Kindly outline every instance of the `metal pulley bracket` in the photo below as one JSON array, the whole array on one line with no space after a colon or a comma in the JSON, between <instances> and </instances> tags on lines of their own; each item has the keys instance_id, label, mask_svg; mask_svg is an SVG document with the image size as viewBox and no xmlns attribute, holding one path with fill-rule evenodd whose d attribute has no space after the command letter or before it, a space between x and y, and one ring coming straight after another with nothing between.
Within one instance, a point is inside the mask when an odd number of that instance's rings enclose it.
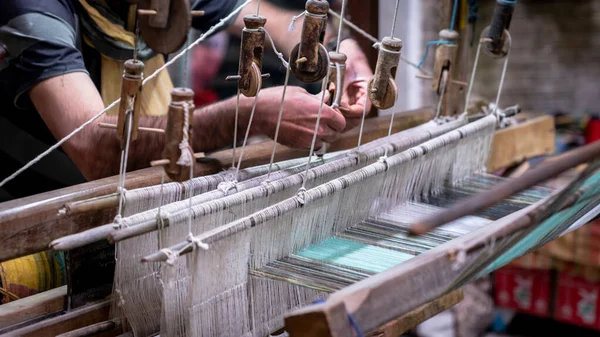
<instances>
[{"instance_id":1,"label":"metal pulley bracket","mask_svg":"<svg viewBox=\"0 0 600 337\"><path fill-rule=\"evenodd\" d=\"M327 74L329 65L327 49L322 44L324 38L327 22L327 14L329 10L329 2L321 0L308 0L306 3L306 13L302 27L301 40L293 49L290 55L290 67L293 74L301 81L305 83L314 83L323 79Z\"/></svg>"}]
</instances>

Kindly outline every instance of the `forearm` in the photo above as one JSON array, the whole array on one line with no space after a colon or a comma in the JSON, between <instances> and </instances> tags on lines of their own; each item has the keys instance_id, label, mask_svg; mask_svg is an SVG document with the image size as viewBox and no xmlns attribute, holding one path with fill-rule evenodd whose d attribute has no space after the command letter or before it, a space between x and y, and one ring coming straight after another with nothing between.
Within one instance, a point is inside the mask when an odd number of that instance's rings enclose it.
<instances>
[{"instance_id":1,"label":"forearm","mask_svg":"<svg viewBox=\"0 0 600 337\"><path fill-rule=\"evenodd\" d=\"M194 116L194 138L192 146L196 152L210 152L228 146L232 146L234 137L234 132L236 123L235 112L236 96L228 99L196 110ZM244 136L249 119L253 99L240 95L240 104L237 125L237 140L240 141ZM251 129L251 134L259 133L256 126Z\"/></svg>"}]
</instances>

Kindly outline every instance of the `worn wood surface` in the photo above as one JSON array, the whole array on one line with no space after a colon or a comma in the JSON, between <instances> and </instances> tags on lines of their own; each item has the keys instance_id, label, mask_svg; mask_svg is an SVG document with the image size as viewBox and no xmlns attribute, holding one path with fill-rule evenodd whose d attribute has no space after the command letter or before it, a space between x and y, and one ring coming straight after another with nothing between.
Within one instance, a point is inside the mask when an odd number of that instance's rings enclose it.
<instances>
[{"instance_id":1,"label":"worn wood surface","mask_svg":"<svg viewBox=\"0 0 600 337\"><path fill-rule=\"evenodd\" d=\"M59 214L59 210L69 203L111 194L116 191L119 178L115 176L7 202L0 204L0 243L0 262L46 250L51 240L111 222L116 214L116 204L101 210L91 210L87 212L70 215ZM232 150L226 150L206 155L208 158L199 159L195 171L195 176L214 174L231 165ZM127 173L125 187L131 189L160 184L163 167L154 167ZM242 167L249 167L269 163L273 141L268 141L248 146ZM427 108L397 114L394 123L394 132L420 124L431 119L433 112ZM364 142L386 135L390 116L371 118L365 124ZM331 151L356 147L358 130L354 129L342 135L338 141L331 144ZM289 148L278 144L277 148L276 161L281 161L306 156L308 151Z\"/></svg>"},{"instance_id":2,"label":"worn wood surface","mask_svg":"<svg viewBox=\"0 0 600 337\"><path fill-rule=\"evenodd\" d=\"M386 324L374 331L367 334L367 337L397 337L407 332L426 320L462 301L463 297L463 290L461 288L434 300Z\"/></svg>"},{"instance_id":3,"label":"worn wood surface","mask_svg":"<svg viewBox=\"0 0 600 337\"><path fill-rule=\"evenodd\" d=\"M518 164L527 159L538 156L551 154L555 152L555 135L554 118L551 116L540 116L525 121L521 124L497 131L494 136L491 153L487 166L488 172L493 172L499 169L506 168Z\"/></svg>"},{"instance_id":4,"label":"worn wood surface","mask_svg":"<svg viewBox=\"0 0 600 337\"><path fill-rule=\"evenodd\" d=\"M54 289L1 305L0 306L0 332L5 328L35 318L62 311L64 309L67 290L67 286L63 286Z\"/></svg>"},{"instance_id":5,"label":"worn wood surface","mask_svg":"<svg viewBox=\"0 0 600 337\"><path fill-rule=\"evenodd\" d=\"M90 305L55 317L32 324L17 330L0 335L0 337L11 337L15 336L28 337L51 337L101 322L108 320L110 305L110 301L104 301L99 303ZM98 337L111 337L119 334L113 331L96 335Z\"/></svg>"}]
</instances>

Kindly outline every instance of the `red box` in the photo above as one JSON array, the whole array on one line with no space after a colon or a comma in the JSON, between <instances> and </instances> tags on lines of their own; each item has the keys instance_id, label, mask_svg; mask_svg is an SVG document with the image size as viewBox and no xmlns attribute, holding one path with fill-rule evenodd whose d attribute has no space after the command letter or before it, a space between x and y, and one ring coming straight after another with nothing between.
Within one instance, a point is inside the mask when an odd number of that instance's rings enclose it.
<instances>
[{"instance_id":1,"label":"red box","mask_svg":"<svg viewBox=\"0 0 600 337\"><path fill-rule=\"evenodd\" d=\"M556 320L589 328L600 330L600 283L596 283L590 282L583 278L569 275L565 273L561 273L558 278L556 297L556 303L554 316Z\"/></svg>"},{"instance_id":2,"label":"red box","mask_svg":"<svg viewBox=\"0 0 600 337\"><path fill-rule=\"evenodd\" d=\"M513 267L505 267L498 270L494 273L495 293L494 292L495 301L497 306L532 315L543 317L550 317L551 279L550 271L544 270L536 270L524 269Z\"/></svg>"}]
</instances>

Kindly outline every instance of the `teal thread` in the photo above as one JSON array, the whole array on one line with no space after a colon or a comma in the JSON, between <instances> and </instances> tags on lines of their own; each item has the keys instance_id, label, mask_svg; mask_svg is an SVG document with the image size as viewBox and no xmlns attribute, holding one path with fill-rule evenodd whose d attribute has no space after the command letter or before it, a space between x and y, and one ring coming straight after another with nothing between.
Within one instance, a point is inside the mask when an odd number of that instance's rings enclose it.
<instances>
[{"instance_id":1,"label":"teal thread","mask_svg":"<svg viewBox=\"0 0 600 337\"><path fill-rule=\"evenodd\" d=\"M351 269L364 271L372 273L377 273L382 272L414 257L413 255L375 246L365 244L335 237L331 237L321 242L301 250L294 255L297 255L306 258L343 266Z\"/></svg>"}]
</instances>

